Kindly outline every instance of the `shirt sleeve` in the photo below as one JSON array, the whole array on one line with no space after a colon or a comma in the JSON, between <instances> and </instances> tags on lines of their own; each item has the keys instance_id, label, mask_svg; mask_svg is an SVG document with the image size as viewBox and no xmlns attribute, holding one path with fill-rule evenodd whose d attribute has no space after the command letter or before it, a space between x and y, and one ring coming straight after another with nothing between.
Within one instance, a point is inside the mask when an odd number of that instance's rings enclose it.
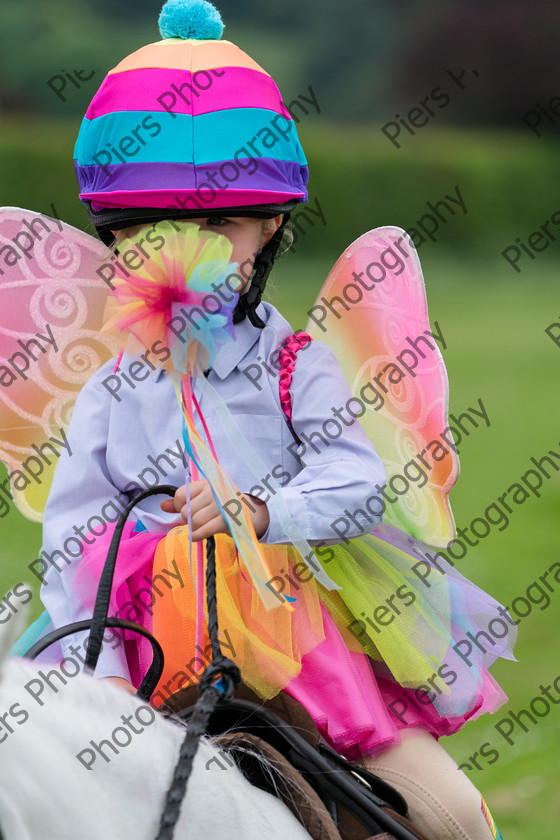
<instances>
[{"instance_id":1,"label":"shirt sleeve","mask_svg":"<svg viewBox=\"0 0 560 840\"><path fill-rule=\"evenodd\" d=\"M334 354L324 343L314 340L311 345L298 353L291 385L292 427L302 443L293 442L287 447L299 460L301 471L276 493L281 494L290 515L304 537L312 545L317 543L330 544L348 540L369 532L378 525L382 517L382 494L386 479L384 466L373 445L354 416L368 407L353 397ZM272 543L286 542L286 537L276 510L273 496L268 504L270 519L269 527L261 542Z\"/></svg>"},{"instance_id":2,"label":"shirt sleeve","mask_svg":"<svg viewBox=\"0 0 560 840\"><path fill-rule=\"evenodd\" d=\"M103 506L118 493L111 481L106 462L106 451L110 410L107 400L108 394L99 386L97 377L84 386L78 397L67 435L71 453L64 451L60 457L44 514L42 559L44 564L41 597L55 628L91 617L74 592L73 583L87 529L86 524L93 515L98 519ZM108 630L95 676L116 676L130 679L124 648L120 635ZM64 656L72 656L71 645L82 647L88 634L82 633L64 638L61 645Z\"/></svg>"}]
</instances>

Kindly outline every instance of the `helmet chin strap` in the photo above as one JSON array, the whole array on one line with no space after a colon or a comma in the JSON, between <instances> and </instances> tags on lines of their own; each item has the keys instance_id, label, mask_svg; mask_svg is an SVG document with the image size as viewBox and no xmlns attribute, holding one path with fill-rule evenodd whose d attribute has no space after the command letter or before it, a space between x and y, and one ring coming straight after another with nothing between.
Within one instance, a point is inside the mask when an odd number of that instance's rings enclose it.
<instances>
[{"instance_id":1,"label":"helmet chin strap","mask_svg":"<svg viewBox=\"0 0 560 840\"><path fill-rule=\"evenodd\" d=\"M264 292L267 280L274 263L290 214L285 212L282 222L272 237L257 256L254 263L254 274L248 291L240 297L233 314L233 324L241 323L247 315L253 326L261 329L265 327L265 324L256 312Z\"/></svg>"}]
</instances>

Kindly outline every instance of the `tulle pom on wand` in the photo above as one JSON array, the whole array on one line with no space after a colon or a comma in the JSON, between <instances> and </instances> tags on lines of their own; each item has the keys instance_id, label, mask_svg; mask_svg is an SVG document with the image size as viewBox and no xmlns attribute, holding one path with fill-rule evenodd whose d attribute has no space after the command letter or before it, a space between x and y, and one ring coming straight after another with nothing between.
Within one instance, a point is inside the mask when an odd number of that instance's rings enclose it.
<instances>
[{"instance_id":1,"label":"tulle pom on wand","mask_svg":"<svg viewBox=\"0 0 560 840\"><path fill-rule=\"evenodd\" d=\"M166 370L195 376L202 370L212 367L219 345L234 339L233 314L243 280L237 272L238 264L230 262L232 246L227 238L211 231L203 231L191 222L162 221L153 227L150 245L135 242L135 237L126 237L119 243L119 252L125 255L132 270L126 270L119 259L112 297L108 299L106 331L118 331L122 334L128 351L132 353L153 348L159 342L158 355L154 357L154 364ZM140 266L132 269L135 262Z\"/></svg>"}]
</instances>

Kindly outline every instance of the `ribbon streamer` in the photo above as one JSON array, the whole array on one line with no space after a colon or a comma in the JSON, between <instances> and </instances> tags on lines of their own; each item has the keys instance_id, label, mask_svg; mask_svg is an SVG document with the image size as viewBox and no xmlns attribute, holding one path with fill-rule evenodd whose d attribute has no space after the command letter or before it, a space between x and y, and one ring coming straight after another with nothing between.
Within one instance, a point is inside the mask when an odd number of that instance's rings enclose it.
<instances>
[{"instance_id":1,"label":"ribbon streamer","mask_svg":"<svg viewBox=\"0 0 560 840\"><path fill-rule=\"evenodd\" d=\"M165 221L154 225L154 232L165 241L150 259L142 261L140 268L133 274L120 267L115 281L114 298L107 310L106 330L117 330L127 336L127 348L134 352L136 343L149 350L162 341L169 351L167 356L154 361L166 370L172 381L182 410L185 449L195 470L209 482L216 501L224 515L240 557L248 571L253 586L267 610L283 606L292 611L288 598L282 599L266 584L273 578L255 533L245 499L196 430L193 417L191 379L199 383L202 394L207 397L233 446L249 465L254 464L259 470L265 467L237 426L227 407L207 382L201 371L213 364L218 348L225 342L234 340L233 312L237 301L236 293L227 298L212 293L224 286L231 292L230 280L237 265L229 262L233 245L224 237L209 231L201 231L196 224ZM276 482L274 503L288 541L292 542L317 578L328 589L337 589L336 584L327 576L290 516ZM239 501L240 511L235 517L228 513L228 502ZM120 248L136 248L132 237L121 242ZM207 427L201 415L201 423L207 434ZM212 309L208 304L212 297Z\"/></svg>"}]
</instances>

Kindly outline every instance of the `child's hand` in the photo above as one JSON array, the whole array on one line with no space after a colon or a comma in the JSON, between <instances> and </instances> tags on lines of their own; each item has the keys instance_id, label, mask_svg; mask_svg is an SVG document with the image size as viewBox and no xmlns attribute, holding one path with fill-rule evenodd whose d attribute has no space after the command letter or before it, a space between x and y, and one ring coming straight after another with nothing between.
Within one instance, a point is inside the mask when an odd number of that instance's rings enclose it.
<instances>
[{"instance_id":1,"label":"child's hand","mask_svg":"<svg viewBox=\"0 0 560 840\"><path fill-rule=\"evenodd\" d=\"M208 480L200 480L189 483L192 526L192 541L198 541L219 533L229 533L229 529L211 491ZM268 530L269 516L266 505L260 500L252 496L247 496L249 514L258 539ZM173 500L169 499L162 502L160 506L165 511L171 513L175 511L181 514L181 518L173 524L180 525L188 524L188 514L186 502L186 486L177 489Z\"/></svg>"},{"instance_id":2,"label":"child's hand","mask_svg":"<svg viewBox=\"0 0 560 840\"><path fill-rule=\"evenodd\" d=\"M192 541L198 541L218 533L229 533L226 523L217 505L207 480L192 481L189 486L192 528ZM182 486L176 492L173 500L167 499L160 504L163 511L180 513L181 517L172 524L179 525L188 524L188 510L186 502L186 486Z\"/></svg>"}]
</instances>

